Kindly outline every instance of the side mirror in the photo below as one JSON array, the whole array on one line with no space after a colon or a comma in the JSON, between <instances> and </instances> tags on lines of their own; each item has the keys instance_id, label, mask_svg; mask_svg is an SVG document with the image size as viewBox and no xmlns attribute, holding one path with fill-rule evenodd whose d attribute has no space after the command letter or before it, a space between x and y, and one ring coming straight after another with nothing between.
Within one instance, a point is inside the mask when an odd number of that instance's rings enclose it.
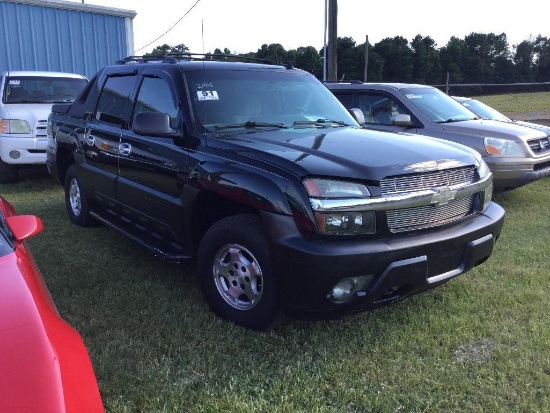
<instances>
[{"instance_id":1,"label":"side mirror","mask_svg":"<svg viewBox=\"0 0 550 413\"><path fill-rule=\"evenodd\" d=\"M356 108L351 108L350 107L349 112L359 125L363 126L365 123L365 118L363 113L360 109Z\"/></svg>"},{"instance_id":2,"label":"side mirror","mask_svg":"<svg viewBox=\"0 0 550 413\"><path fill-rule=\"evenodd\" d=\"M7 225L17 241L22 241L35 235L41 232L43 228L43 224L40 218L33 215L16 215L12 216L6 217L6 221Z\"/></svg>"},{"instance_id":3,"label":"side mirror","mask_svg":"<svg viewBox=\"0 0 550 413\"><path fill-rule=\"evenodd\" d=\"M141 112L135 116L132 127L133 132L139 135L166 136L173 136L178 132L170 127L170 118L167 113L155 112Z\"/></svg>"},{"instance_id":4,"label":"side mirror","mask_svg":"<svg viewBox=\"0 0 550 413\"><path fill-rule=\"evenodd\" d=\"M406 114L395 114L392 120L392 123L397 126L410 126L411 124L411 119L410 115Z\"/></svg>"}]
</instances>

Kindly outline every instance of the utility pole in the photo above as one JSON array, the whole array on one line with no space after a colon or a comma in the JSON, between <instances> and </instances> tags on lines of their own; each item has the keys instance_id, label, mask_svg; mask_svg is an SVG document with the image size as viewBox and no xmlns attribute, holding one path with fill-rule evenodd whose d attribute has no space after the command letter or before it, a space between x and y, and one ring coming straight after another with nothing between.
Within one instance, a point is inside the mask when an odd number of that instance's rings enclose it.
<instances>
[{"instance_id":1,"label":"utility pole","mask_svg":"<svg viewBox=\"0 0 550 413\"><path fill-rule=\"evenodd\" d=\"M365 56L364 77L363 82L367 82L368 76L368 54L369 46L368 39L368 35L366 35L365 48Z\"/></svg>"},{"instance_id":2,"label":"utility pole","mask_svg":"<svg viewBox=\"0 0 550 413\"><path fill-rule=\"evenodd\" d=\"M337 4L337 0L328 0L328 39L327 62L328 80L333 81L337 80L337 11L338 7Z\"/></svg>"},{"instance_id":3,"label":"utility pole","mask_svg":"<svg viewBox=\"0 0 550 413\"><path fill-rule=\"evenodd\" d=\"M324 83L327 79L327 74L326 76L327 68L327 33L328 27L327 23L328 19L328 8L327 1L329 0L325 0L324 9L324 17L323 38L323 77L322 79Z\"/></svg>"}]
</instances>

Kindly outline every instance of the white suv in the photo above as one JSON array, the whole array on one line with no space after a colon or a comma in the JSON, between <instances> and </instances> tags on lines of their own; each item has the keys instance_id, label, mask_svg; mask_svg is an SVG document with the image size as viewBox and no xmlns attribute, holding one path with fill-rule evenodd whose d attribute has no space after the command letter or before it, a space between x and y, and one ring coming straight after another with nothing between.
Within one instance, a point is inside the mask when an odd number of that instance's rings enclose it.
<instances>
[{"instance_id":1,"label":"white suv","mask_svg":"<svg viewBox=\"0 0 550 413\"><path fill-rule=\"evenodd\" d=\"M18 180L19 167L46 163L46 154L47 136L46 129L48 116L54 103L73 102L88 82L87 78L79 74L56 72L30 71L8 71L0 74L0 89L1 93L0 112L0 183L10 183Z\"/></svg>"}]
</instances>

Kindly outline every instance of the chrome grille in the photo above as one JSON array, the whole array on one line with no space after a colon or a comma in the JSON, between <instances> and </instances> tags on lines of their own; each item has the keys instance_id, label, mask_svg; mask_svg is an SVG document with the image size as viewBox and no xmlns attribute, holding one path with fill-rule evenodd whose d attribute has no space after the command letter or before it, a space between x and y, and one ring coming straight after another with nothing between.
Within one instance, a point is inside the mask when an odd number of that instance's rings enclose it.
<instances>
[{"instance_id":1,"label":"chrome grille","mask_svg":"<svg viewBox=\"0 0 550 413\"><path fill-rule=\"evenodd\" d=\"M395 194L405 192L412 192L444 186L451 186L472 183L475 179L475 167L469 167L430 172L420 174L408 175L403 176L386 178L381 181L381 191L383 195Z\"/></svg>"},{"instance_id":2,"label":"chrome grille","mask_svg":"<svg viewBox=\"0 0 550 413\"><path fill-rule=\"evenodd\" d=\"M38 120L35 127L35 137L39 138L43 137L43 138L47 137L47 120Z\"/></svg>"},{"instance_id":3,"label":"chrome grille","mask_svg":"<svg viewBox=\"0 0 550 413\"><path fill-rule=\"evenodd\" d=\"M532 152L536 155L538 155L550 152L550 137L546 136L547 137L536 139L530 140L529 139L528 144Z\"/></svg>"},{"instance_id":4,"label":"chrome grille","mask_svg":"<svg viewBox=\"0 0 550 413\"><path fill-rule=\"evenodd\" d=\"M445 204L438 204L394 210L387 211L387 221L389 230L394 233L409 231L438 226L460 219L472 213L475 195L463 198L451 200ZM465 186L476 181L476 171L474 166L402 176L385 178L381 182L381 189L382 195L389 195L407 192L412 192L435 188L461 185Z\"/></svg>"},{"instance_id":5,"label":"chrome grille","mask_svg":"<svg viewBox=\"0 0 550 413\"><path fill-rule=\"evenodd\" d=\"M387 211L387 220L390 231L394 233L420 229L441 225L463 218L471 213L474 196L449 201L446 205L432 205L396 210Z\"/></svg>"}]
</instances>

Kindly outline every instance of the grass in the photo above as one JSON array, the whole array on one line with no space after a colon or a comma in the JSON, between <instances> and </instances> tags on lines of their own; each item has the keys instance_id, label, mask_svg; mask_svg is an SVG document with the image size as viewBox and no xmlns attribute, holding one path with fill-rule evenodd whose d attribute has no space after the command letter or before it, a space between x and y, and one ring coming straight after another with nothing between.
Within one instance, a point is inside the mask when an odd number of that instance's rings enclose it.
<instances>
[{"instance_id":1,"label":"grass","mask_svg":"<svg viewBox=\"0 0 550 413\"><path fill-rule=\"evenodd\" d=\"M37 175L16 184L0 186L0 191L22 214L31 213L41 217L46 229L28 242L62 316L80 332L89 350L107 412L320 412L349 413L384 412L550 412L550 307L548 296L550 289L550 179L544 179L494 198L507 212L505 226L492 257L484 264L438 288L389 307L330 321L311 322L288 318L269 332L252 332L222 321L211 314L202 298L193 273L193 264L177 265L162 261L123 236L103 226L84 230L71 224L66 216L62 189L47 175Z\"/></svg>"},{"instance_id":2,"label":"grass","mask_svg":"<svg viewBox=\"0 0 550 413\"><path fill-rule=\"evenodd\" d=\"M526 108L530 111L550 111L550 92L535 92L531 93L515 93L500 95L496 95L480 96L475 98L503 113L519 113L526 112Z\"/></svg>"}]
</instances>

